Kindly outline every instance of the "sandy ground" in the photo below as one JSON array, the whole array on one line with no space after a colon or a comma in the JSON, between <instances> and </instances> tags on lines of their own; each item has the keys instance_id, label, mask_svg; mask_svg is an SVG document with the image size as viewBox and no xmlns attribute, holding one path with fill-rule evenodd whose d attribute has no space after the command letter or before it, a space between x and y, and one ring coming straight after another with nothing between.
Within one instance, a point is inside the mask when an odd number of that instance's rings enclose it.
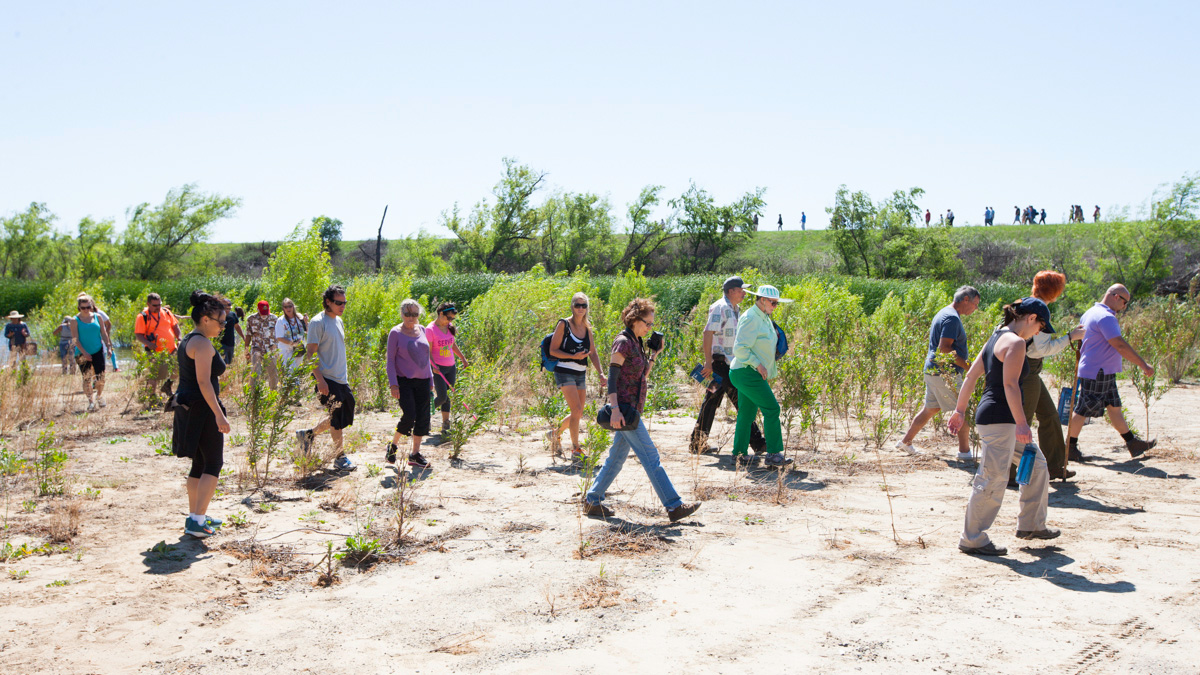
<instances>
[{"instance_id":1,"label":"sandy ground","mask_svg":"<svg viewBox=\"0 0 1200 675\"><path fill-rule=\"evenodd\" d=\"M64 441L77 491L93 485L100 495L83 501L82 524L69 552L12 560L0 570L0 669L3 673L582 672L832 672L1197 673L1200 650L1200 568L1197 564L1200 494L1192 474L1200 447L1199 390L1185 387L1171 391L1153 410L1161 444L1146 461L1129 461L1114 431L1102 423L1086 426L1081 443L1090 460L1072 483L1052 483L1050 524L1065 531L1059 540L1028 545L1015 539L1016 494L1010 491L992 534L1011 554L998 560L969 557L956 550L973 466L950 459L953 439L927 430L917 440L933 454L917 459L864 449L860 441L796 450L797 468L778 483L774 471L733 472L727 450L694 461L684 450L692 422L686 411L653 419L651 433L683 498L705 497L703 508L685 523L669 524L636 460L630 459L610 496L619 516L610 523L578 517L578 473L553 462L532 422L524 432L487 433L468 445L460 465L451 468L444 450L429 448L434 470L417 475L413 494L420 509L403 558L362 568L335 567L339 581L330 587L315 586L326 540L339 546L372 516L371 502L395 493L396 474L379 449L396 418L373 412L356 424L375 436L356 451L358 471L297 487L295 480L279 480L264 493L240 492L231 473L210 514L245 513L250 524L202 542L181 536L186 461L155 454L145 434L165 426L166 419L114 418L102 435ZM8 514L12 541L42 541L56 500L41 499L33 513L22 512L19 498ZM235 555L253 540L269 558ZM713 440L728 442L732 425L720 419ZM897 543L877 456L887 472ZM374 531L392 527L377 505ZM175 548L152 552L159 541Z\"/></svg>"}]
</instances>

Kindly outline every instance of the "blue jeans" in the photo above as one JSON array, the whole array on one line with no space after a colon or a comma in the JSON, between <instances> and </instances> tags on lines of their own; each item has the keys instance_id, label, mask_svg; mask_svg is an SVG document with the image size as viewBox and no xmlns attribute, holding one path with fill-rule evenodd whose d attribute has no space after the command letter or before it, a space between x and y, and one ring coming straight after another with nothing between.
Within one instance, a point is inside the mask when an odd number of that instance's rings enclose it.
<instances>
[{"instance_id":1,"label":"blue jeans","mask_svg":"<svg viewBox=\"0 0 1200 675\"><path fill-rule=\"evenodd\" d=\"M669 511L682 505L682 501L673 486L663 467L658 453L643 423L639 420L637 428L629 431L614 431L614 439L607 458L595 478L592 486L586 496L586 501L593 505L601 503L609 486L620 472L629 454L630 448L636 454L663 506Z\"/></svg>"}]
</instances>

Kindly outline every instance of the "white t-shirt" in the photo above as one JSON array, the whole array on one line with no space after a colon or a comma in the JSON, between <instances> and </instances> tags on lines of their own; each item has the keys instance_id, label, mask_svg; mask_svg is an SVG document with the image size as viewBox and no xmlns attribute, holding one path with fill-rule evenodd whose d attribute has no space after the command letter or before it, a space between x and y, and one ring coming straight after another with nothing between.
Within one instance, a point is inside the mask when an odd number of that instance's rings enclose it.
<instances>
[{"instance_id":1,"label":"white t-shirt","mask_svg":"<svg viewBox=\"0 0 1200 675\"><path fill-rule=\"evenodd\" d=\"M728 362L733 360L733 347L736 336L739 317L739 311L729 303L726 298L722 297L710 306L708 312L708 320L704 330L713 332L712 355L723 355Z\"/></svg>"},{"instance_id":2,"label":"white t-shirt","mask_svg":"<svg viewBox=\"0 0 1200 675\"><path fill-rule=\"evenodd\" d=\"M277 339L286 339L292 341L298 340L303 342L305 338L305 331L303 323L297 317L293 322L289 322L286 315L279 317L275 325L274 334ZM303 357L303 348L300 354L293 358L293 347L289 344L278 343L278 347L286 363L290 360L297 361Z\"/></svg>"}]
</instances>

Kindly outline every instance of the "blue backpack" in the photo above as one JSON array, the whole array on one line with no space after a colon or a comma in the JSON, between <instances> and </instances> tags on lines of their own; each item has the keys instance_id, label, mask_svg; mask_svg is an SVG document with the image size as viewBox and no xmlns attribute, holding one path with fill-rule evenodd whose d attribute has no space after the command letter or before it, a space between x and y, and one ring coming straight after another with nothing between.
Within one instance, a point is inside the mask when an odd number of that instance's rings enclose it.
<instances>
[{"instance_id":1,"label":"blue backpack","mask_svg":"<svg viewBox=\"0 0 1200 675\"><path fill-rule=\"evenodd\" d=\"M558 364L558 360L552 357L549 352L551 341L555 332L551 330L551 333L547 334L541 342L540 352L542 368L549 372L554 372ZM566 320L560 319L559 322L560 323ZM555 329L558 328L556 323Z\"/></svg>"},{"instance_id":2,"label":"blue backpack","mask_svg":"<svg viewBox=\"0 0 1200 675\"><path fill-rule=\"evenodd\" d=\"M785 331L773 321L771 321L775 330L777 339L776 352L775 356L777 361L782 358L787 354L789 348L789 343Z\"/></svg>"}]
</instances>

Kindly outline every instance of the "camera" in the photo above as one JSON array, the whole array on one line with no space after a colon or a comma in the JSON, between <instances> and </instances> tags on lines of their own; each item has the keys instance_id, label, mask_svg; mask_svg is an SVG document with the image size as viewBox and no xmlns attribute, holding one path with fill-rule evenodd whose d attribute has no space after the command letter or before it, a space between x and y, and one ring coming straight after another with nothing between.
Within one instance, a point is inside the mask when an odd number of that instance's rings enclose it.
<instances>
[{"instance_id":1,"label":"camera","mask_svg":"<svg viewBox=\"0 0 1200 675\"><path fill-rule=\"evenodd\" d=\"M662 348L664 335L661 331L653 331L646 343L648 348L653 352L657 352Z\"/></svg>"}]
</instances>

